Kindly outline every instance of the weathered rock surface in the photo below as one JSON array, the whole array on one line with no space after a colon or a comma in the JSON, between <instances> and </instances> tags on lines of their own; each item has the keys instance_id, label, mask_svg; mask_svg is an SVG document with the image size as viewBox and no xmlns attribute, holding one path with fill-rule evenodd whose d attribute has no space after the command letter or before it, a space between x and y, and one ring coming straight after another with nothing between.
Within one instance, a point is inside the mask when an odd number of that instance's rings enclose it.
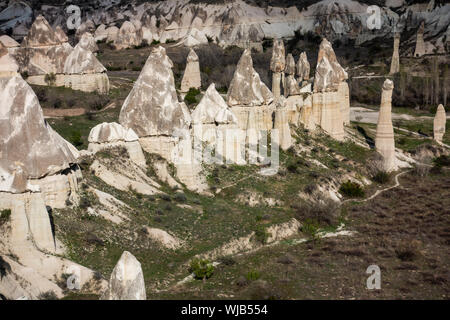
<instances>
[{"instance_id":1,"label":"weathered rock surface","mask_svg":"<svg viewBox=\"0 0 450 320\"><path fill-rule=\"evenodd\" d=\"M224 100L215 88L215 84L211 84L200 102L192 113L192 121L194 134L200 141L209 143L211 147L215 150L215 156L224 159L230 163L236 163L240 162L238 155L241 153L241 145L234 140L232 136L239 129L237 125L238 119L228 107Z\"/></svg>"},{"instance_id":2,"label":"weathered rock surface","mask_svg":"<svg viewBox=\"0 0 450 320\"><path fill-rule=\"evenodd\" d=\"M426 52L425 50L424 35L425 23L426 22L422 21L419 28L417 32L416 41L416 45L414 53L414 57L419 57L423 56Z\"/></svg>"},{"instance_id":3,"label":"weathered rock surface","mask_svg":"<svg viewBox=\"0 0 450 320\"><path fill-rule=\"evenodd\" d=\"M273 100L273 94L261 80L260 77L253 67L253 63L250 50L246 49L239 61L228 91L227 98L227 102L229 106L250 106L250 107L270 104Z\"/></svg>"},{"instance_id":4,"label":"weathered rock surface","mask_svg":"<svg viewBox=\"0 0 450 320\"><path fill-rule=\"evenodd\" d=\"M324 130L333 138L337 140L343 140L345 135L343 125L344 121L341 110L340 100L340 96L338 92L317 92L312 95L313 112L314 122L320 126Z\"/></svg>"},{"instance_id":5,"label":"weathered rock surface","mask_svg":"<svg viewBox=\"0 0 450 320\"><path fill-rule=\"evenodd\" d=\"M190 88L200 89L201 85L199 58L193 49L191 49L188 55L187 60L185 71L181 83L181 92L188 92Z\"/></svg>"},{"instance_id":6,"label":"weathered rock surface","mask_svg":"<svg viewBox=\"0 0 450 320\"><path fill-rule=\"evenodd\" d=\"M3 45L4 47L9 48L15 48L20 46L20 44L16 41L7 35L3 35L1 36L0 37L0 41Z\"/></svg>"},{"instance_id":7,"label":"weathered rock surface","mask_svg":"<svg viewBox=\"0 0 450 320\"><path fill-rule=\"evenodd\" d=\"M142 38L141 40L134 24L128 21L125 21L122 25L117 35L117 37L114 41L114 45L117 50L125 49L127 48L131 48L134 46L138 46L141 44Z\"/></svg>"},{"instance_id":8,"label":"weathered rock surface","mask_svg":"<svg viewBox=\"0 0 450 320\"><path fill-rule=\"evenodd\" d=\"M131 128L127 129L117 123L108 123L104 122L91 129L88 139L89 143L88 150L94 152L94 153L106 149L121 146L126 148L130 158L134 162L138 165L145 168L146 166L146 160L139 142L139 138Z\"/></svg>"},{"instance_id":9,"label":"weathered rock surface","mask_svg":"<svg viewBox=\"0 0 450 320\"><path fill-rule=\"evenodd\" d=\"M350 105L349 88L348 84L345 80L339 84L338 90L339 98L339 102L341 109L342 118L345 125L351 124L350 123Z\"/></svg>"},{"instance_id":10,"label":"weathered rock surface","mask_svg":"<svg viewBox=\"0 0 450 320\"><path fill-rule=\"evenodd\" d=\"M442 142L442 139L445 133L446 127L446 113L444 108L442 104L440 104L437 109L436 114L434 118L434 139L438 142Z\"/></svg>"},{"instance_id":11,"label":"weathered rock surface","mask_svg":"<svg viewBox=\"0 0 450 320\"><path fill-rule=\"evenodd\" d=\"M42 111L37 98L31 88L19 75L6 78L0 78L0 94L3 100L0 115L0 147L1 152L0 163L0 191L20 193L33 189L27 181L37 184L56 175L66 182L65 186L76 183L76 179L72 179L73 175L70 169L76 162L76 157L73 153L73 147L56 133L51 128L44 119ZM68 200L72 190L60 189L51 183L49 187L57 193L63 193ZM47 204L59 207L65 203L54 203L52 199L46 199ZM20 180L24 181L18 185L22 186L17 188L18 177L16 173L19 168L22 173ZM65 170L69 170L69 175L60 175Z\"/></svg>"},{"instance_id":12,"label":"weathered rock surface","mask_svg":"<svg viewBox=\"0 0 450 320\"><path fill-rule=\"evenodd\" d=\"M107 40L106 38L107 43L113 43L117 40L119 32L119 28L115 26L113 26L106 29L107 35Z\"/></svg>"},{"instance_id":13,"label":"weathered rock surface","mask_svg":"<svg viewBox=\"0 0 450 320\"><path fill-rule=\"evenodd\" d=\"M15 59L9 54L7 48L2 44L4 43L0 42L0 77L6 77L8 78L17 75L18 71L19 71L19 67Z\"/></svg>"},{"instance_id":14,"label":"weathered rock surface","mask_svg":"<svg viewBox=\"0 0 450 320\"><path fill-rule=\"evenodd\" d=\"M394 74L399 72L400 70L399 48L400 42L400 34L395 32L394 39L393 53L392 57L390 70L390 74Z\"/></svg>"},{"instance_id":15,"label":"weathered rock surface","mask_svg":"<svg viewBox=\"0 0 450 320\"><path fill-rule=\"evenodd\" d=\"M337 91L340 84L344 80L348 79L348 74L342 67L337 60L336 56L331 44L328 40L324 38L321 43L319 49L318 60L315 73L313 92Z\"/></svg>"},{"instance_id":16,"label":"weathered rock surface","mask_svg":"<svg viewBox=\"0 0 450 320\"><path fill-rule=\"evenodd\" d=\"M382 90L381 103L377 127L375 142L376 150L380 153L383 158L383 164L384 170L389 171L395 170L397 167L396 163L395 150L394 130L392 125L391 110L392 93L394 86L393 82L387 78L383 85Z\"/></svg>"},{"instance_id":17,"label":"weathered rock surface","mask_svg":"<svg viewBox=\"0 0 450 320\"><path fill-rule=\"evenodd\" d=\"M273 47L272 56L270 64L270 69L273 73L272 84L272 92L274 97L277 98L281 95L281 88L280 84L282 75L281 73L285 70L286 66L286 62L285 49L284 45L283 40L278 39L274 40Z\"/></svg>"},{"instance_id":18,"label":"weathered rock surface","mask_svg":"<svg viewBox=\"0 0 450 320\"><path fill-rule=\"evenodd\" d=\"M98 51L99 49L97 45L96 41L91 33L87 32L85 32L81 37L78 44L84 49L92 52L93 53L99 52Z\"/></svg>"},{"instance_id":19,"label":"weathered rock surface","mask_svg":"<svg viewBox=\"0 0 450 320\"><path fill-rule=\"evenodd\" d=\"M92 20L88 20L84 22L77 28L75 35L76 39L79 40L80 40L83 34L87 32L94 34L96 30L94 22Z\"/></svg>"},{"instance_id":20,"label":"weathered rock surface","mask_svg":"<svg viewBox=\"0 0 450 320\"><path fill-rule=\"evenodd\" d=\"M120 123L126 128L132 128L140 138L151 136L166 136L170 137L178 130L189 129L190 117L183 109L182 103L178 102L173 73L171 69L173 65L171 61L168 57L163 47L158 47L153 49L139 77L135 83L130 93L124 102L119 117Z\"/></svg>"},{"instance_id":21,"label":"weathered rock surface","mask_svg":"<svg viewBox=\"0 0 450 320\"><path fill-rule=\"evenodd\" d=\"M309 80L310 74L310 65L307 58L306 52L302 52L297 63L297 75L299 82L305 81Z\"/></svg>"},{"instance_id":22,"label":"weathered rock surface","mask_svg":"<svg viewBox=\"0 0 450 320\"><path fill-rule=\"evenodd\" d=\"M108 288L101 299L104 300L146 300L146 294L144 278L140 262L130 253L128 251L124 251L120 259L114 268L111 275Z\"/></svg>"},{"instance_id":23,"label":"weathered rock surface","mask_svg":"<svg viewBox=\"0 0 450 320\"><path fill-rule=\"evenodd\" d=\"M173 250L180 248L183 244L181 240L176 237L171 235L167 232L161 229L155 228L145 227L146 232L149 238L156 242L165 248Z\"/></svg>"},{"instance_id":24,"label":"weathered rock surface","mask_svg":"<svg viewBox=\"0 0 450 320\"><path fill-rule=\"evenodd\" d=\"M58 39L61 43L65 43L68 42L68 38L63 29L58 25L55 29L55 33Z\"/></svg>"},{"instance_id":25,"label":"weathered rock surface","mask_svg":"<svg viewBox=\"0 0 450 320\"><path fill-rule=\"evenodd\" d=\"M22 42L22 46L29 47L50 46L54 46L60 44L61 42L58 36L45 18L40 14L33 23L26 37Z\"/></svg>"},{"instance_id":26,"label":"weathered rock surface","mask_svg":"<svg viewBox=\"0 0 450 320\"><path fill-rule=\"evenodd\" d=\"M296 70L296 66L295 61L291 53L289 53L286 59L286 69L285 71L287 75L285 79L284 90L285 97L287 97L300 94L300 87L295 77Z\"/></svg>"},{"instance_id":27,"label":"weathered rock surface","mask_svg":"<svg viewBox=\"0 0 450 320\"><path fill-rule=\"evenodd\" d=\"M100 93L109 93L109 80L106 73L106 69L98 60L92 52L83 46L83 37L69 55L65 61L64 72L65 75L64 80L64 85L73 89L88 92L96 91Z\"/></svg>"},{"instance_id":28,"label":"weathered rock surface","mask_svg":"<svg viewBox=\"0 0 450 320\"><path fill-rule=\"evenodd\" d=\"M275 112L275 116L274 129L278 131L279 143L280 148L284 150L286 150L290 148L293 144L291 136L290 130L287 113L286 110L281 109L277 109ZM273 131L272 133L272 140L273 138Z\"/></svg>"},{"instance_id":29,"label":"weathered rock surface","mask_svg":"<svg viewBox=\"0 0 450 320\"><path fill-rule=\"evenodd\" d=\"M94 36L94 38L96 42L107 41L108 36L108 32L105 24L100 24L95 31Z\"/></svg>"}]
</instances>

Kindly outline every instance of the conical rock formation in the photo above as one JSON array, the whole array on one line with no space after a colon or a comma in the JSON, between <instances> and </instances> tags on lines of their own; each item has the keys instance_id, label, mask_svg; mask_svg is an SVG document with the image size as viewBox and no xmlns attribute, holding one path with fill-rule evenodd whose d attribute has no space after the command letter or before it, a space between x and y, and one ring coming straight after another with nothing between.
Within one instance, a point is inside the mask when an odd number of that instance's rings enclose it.
<instances>
[{"instance_id":1,"label":"conical rock formation","mask_svg":"<svg viewBox=\"0 0 450 320\"><path fill-rule=\"evenodd\" d=\"M391 62L390 73L391 75L399 72L400 70L399 48L400 42L400 35L399 33L395 33L394 38L394 42L393 53Z\"/></svg>"},{"instance_id":2,"label":"conical rock formation","mask_svg":"<svg viewBox=\"0 0 450 320\"><path fill-rule=\"evenodd\" d=\"M95 40L91 33L87 32L85 32L80 39L79 43L78 44L84 49L92 52L93 53L99 52L98 51L99 49Z\"/></svg>"},{"instance_id":3,"label":"conical rock formation","mask_svg":"<svg viewBox=\"0 0 450 320\"><path fill-rule=\"evenodd\" d=\"M424 33L425 25L424 21L422 21L419 28L417 32L416 41L416 45L414 55L414 57L420 57L424 55L425 53Z\"/></svg>"},{"instance_id":4,"label":"conical rock formation","mask_svg":"<svg viewBox=\"0 0 450 320\"><path fill-rule=\"evenodd\" d=\"M395 151L394 131L392 126L391 107L392 93L394 86L393 82L387 78L383 85L382 89L381 104L380 108L375 141L376 150L380 153L383 158L383 167L387 172L397 169Z\"/></svg>"},{"instance_id":5,"label":"conical rock formation","mask_svg":"<svg viewBox=\"0 0 450 320\"><path fill-rule=\"evenodd\" d=\"M241 57L239 61L228 91L227 98L227 102L229 106L256 106L267 105L273 101L273 94L261 80L259 74L254 69L250 50L246 49Z\"/></svg>"},{"instance_id":6,"label":"conical rock formation","mask_svg":"<svg viewBox=\"0 0 450 320\"><path fill-rule=\"evenodd\" d=\"M310 70L310 65L307 58L306 52L302 52L297 63L297 75L298 79L300 82L309 80Z\"/></svg>"},{"instance_id":7,"label":"conical rock formation","mask_svg":"<svg viewBox=\"0 0 450 320\"><path fill-rule=\"evenodd\" d=\"M120 259L114 268L111 275L108 288L101 299L104 300L146 300L146 295L144 278L140 262L130 253L128 251L124 251Z\"/></svg>"},{"instance_id":8,"label":"conical rock formation","mask_svg":"<svg viewBox=\"0 0 450 320\"><path fill-rule=\"evenodd\" d=\"M117 35L117 37L114 41L114 45L117 50L119 50L133 47L134 46L138 46L141 44L141 40L139 37L138 33L134 24L128 21L125 21L121 27Z\"/></svg>"},{"instance_id":9,"label":"conical rock formation","mask_svg":"<svg viewBox=\"0 0 450 320\"><path fill-rule=\"evenodd\" d=\"M201 85L199 58L193 49L191 49L188 55L187 60L185 71L181 83L181 92L188 92L190 88L200 89Z\"/></svg>"}]
</instances>

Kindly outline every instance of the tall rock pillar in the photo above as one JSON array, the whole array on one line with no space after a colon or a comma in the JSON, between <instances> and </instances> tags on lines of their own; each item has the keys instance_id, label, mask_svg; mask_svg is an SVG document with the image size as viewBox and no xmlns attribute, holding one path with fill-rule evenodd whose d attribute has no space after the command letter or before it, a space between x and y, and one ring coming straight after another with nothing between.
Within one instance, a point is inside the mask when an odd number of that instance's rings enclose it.
<instances>
[{"instance_id":1,"label":"tall rock pillar","mask_svg":"<svg viewBox=\"0 0 450 320\"><path fill-rule=\"evenodd\" d=\"M414 57L420 57L424 55L425 53L425 45L423 35L424 37L424 22L423 20L418 30L416 40L416 46L414 54Z\"/></svg>"},{"instance_id":2,"label":"tall rock pillar","mask_svg":"<svg viewBox=\"0 0 450 320\"><path fill-rule=\"evenodd\" d=\"M392 90L393 92L394 85L392 81L388 79L386 79L383 85L382 90L381 102L377 127L375 142L376 150L383 156L383 164L384 170L388 171L388 172L396 169L395 147L394 132L392 123L391 112Z\"/></svg>"},{"instance_id":3,"label":"tall rock pillar","mask_svg":"<svg viewBox=\"0 0 450 320\"><path fill-rule=\"evenodd\" d=\"M394 38L394 45L392 58L391 62L390 73L391 75L399 72L400 70L399 51L400 38L400 34L399 33L395 33Z\"/></svg>"},{"instance_id":4,"label":"tall rock pillar","mask_svg":"<svg viewBox=\"0 0 450 320\"><path fill-rule=\"evenodd\" d=\"M285 49L284 45L283 40L274 40L273 51L270 66L270 68L273 74L272 79L272 92L276 100L281 94L281 88L280 84L282 75L282 72L284 72L286 66Z\"/></svg>"},{"instance_id":5,"label":"tall rock pillar","mask_svg":"<svg viewBox=\"0 0 450 320\"><path fill-rule=\"evenodd\" d=\"M442 104L440 104L437 109L436 114L434 120L434 138L437 142L441 143L446 129L446 113L444 108Z\"/></svg>"}]
</instances>

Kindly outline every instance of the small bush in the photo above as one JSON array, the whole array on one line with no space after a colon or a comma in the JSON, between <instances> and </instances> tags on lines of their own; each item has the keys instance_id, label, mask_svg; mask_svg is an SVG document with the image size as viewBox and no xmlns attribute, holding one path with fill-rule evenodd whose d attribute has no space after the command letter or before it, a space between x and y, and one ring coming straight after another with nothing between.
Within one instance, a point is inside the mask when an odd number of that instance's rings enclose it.
<instances>
[{"instance_id":1,"label":"small bush","mask_svg":"<svg viewBox=\"0 0 450 320\"><path fill-rule=\"evenodd\" d=\"M339 191L342 195L349 197L363 197L365 193L361 185L357 183L350 181L346 181L340 186Z\"/></svg>"},{"instance_id":2,"label":"small bush","mask_svg":"<svg viewBox=\"0 0 450 320\"><path fill-rule=\"evenodd\" d=\"M264 226L260 225L258 225L255 230L255 240L263 244L266 244L269 237L269 234Z\"/></svg>"},{"instance_id":3,"label":"small bush","mask_svg":"<svg viewBox=\"0 0 450 320\"><path fill-rule=\"evenodd\" d=\"M214 271L214 266L208 261L210 260L202 259L195 259L191 261L190 268L190 272L194 273L194 275L196 279L207 279L211 277Z\"/></svg>"},{"instance_id":4,"label":"small bush","mask_svg":"<svg viewBox=\"0 0 450 320\"><path fill-rule=\"evenodd\" d=\"M190 88L184 99L185 103L189 105L196 103L197 101L196 96L201 93L200 92L199 90L194 88Z\"/></svg>"},{"instance_id":5,"label":"small bush","mask_svg":"<svg viewBox=\"0 0 450 320\"><path fill-rule=\"evenodd\" d=\"M246 279L250 281L255 281L259 279L260 277L260 273L257 271L255 270L251 270L253 271L249 271L246 276Z\"/></svg>"},{"instance_id":6,"label":"small bush","mask_svg":"<svg viewBox=\"0 0 450 320\"><path fill-rule=\"evenodd\" d=\"M153 40L151 44L152 45L156 45L160 44L160 41L156 40Z\"/></svg>"},{"instance_id":7,"label":"small bush","mask_svg":"<svg viewBox=\"0 0 450 320\"><path fill-rule=\"evenodd\" d=\"M50 73L45 75L44 80L47 84L47 85L51 86L49 85L54 85L56 81L56 75L54 73Z\"/></svg>"},{"instance_id":8,"label":"small bush","mask_svg":"<svg viewBox=\"0 0 450 320\"><path fill-rule=\"evenodd\" d=\"M72 144L76 147L81 147L79 146L83 145L83 142L81 138L81 134L80 131L73 131L70 137L70 140Z\"/></svg>"},{"instance_id":9,"label":"small bush","mask_svg":"<svg viewBox=\"0 0 450 320\"><path fill-rule=\"evenodd\" d=\"M449 167L450 165L450 156L446 155L441 155L433 160L433 162L435 166L444 167Z\"/></svg>"},{"instance_id":10,"label":"small bush","mask_svg":"<svg viewBox=\"0 0 450 320\"><path fill-rule=\"evenodd\" d=\"M175 197L173 197L175 201L180 202L186 202L187 200L187 199L184 193L178 192L173 196Z\"/></svg>"},{"instance_id":11,"label":"small bush","mask_svg":"<svg viewBox=\"0 0 450 320\"><path fill-rule=\"evenodd\" d=\"M4 224L5 223L10 220L11 212L11 210L10 209L0 210L0 226Z\"/></svg>"},{"instance_id":12,"label":"small bush","mask_svg":"<svg viewBox=\"0 0 450 320\"><path fill-rule=\"evenodd\" d=\"M56 296L55 292L50 290L51 291L44 292L39 294L37 298L39 299L37 300L58 300L57 296Z\"/></svg>"},{"instance_id":13,"label":"small bush","mask_svg":"<svg viewBox=\"0 0 450 320\"><path fill-rule=\"evenodd\" d=\"M373 177L372 175L372 180L376 182L381 184L385 184L385 183L389 182L390 178L390 176L388 172L384 171L378 171Z\"/></svg>"}]
</instances>

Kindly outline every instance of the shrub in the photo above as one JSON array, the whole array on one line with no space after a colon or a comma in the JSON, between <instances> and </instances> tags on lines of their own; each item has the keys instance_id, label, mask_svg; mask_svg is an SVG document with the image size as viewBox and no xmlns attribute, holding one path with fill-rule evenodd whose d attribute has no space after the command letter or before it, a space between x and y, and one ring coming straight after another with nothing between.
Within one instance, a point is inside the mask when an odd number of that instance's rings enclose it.
<instances>
[{"instance_id":1,"label":"shrub","mask_svg":"<svg viewBox=\"0 0 450 320\"><path fill-rule=\"evenodd\" d=\"M200 90L199 90L195 88L190 88L184 99L184 100L188 105L193 104L197 102L196 96L199 94L200 94Z\"/></svg>"},{"instance_id":2,"label":"shrub","mask_svg":"<svg viewBox=\"0 0 450 320\"><path fill-rule=\"evenodd\" d=\"M83 145L83 142L81 138L81 134L80 131L73 131L71 134L70 139L71 143L76 147L81 147L79 146Z\"/></svg>"},{"instance_id":3,"label":"shrub","mask_svg":"<svg viewBox=\"0 0 450 320\"><path fill-rule=\"evenodd\" d=\"M174 200L178 202L186 202L187 200L187 199L184 193L178 192L174 195Z\"/></svg>"},{"instance_id":4,"label":"shrub","mask_svg":"<svg viewBox=\"0 0 450 320\"><path fill-rule=\"evenodd\" d=\"M208 261L210 260L202 259L196 259L198 258L191 260L190 267L190 272L194 273L195 278L198 279L207 279L211 277L214 271L214 266Z\"/></svg>"},{"instance_id":5,"label":"shrub","mask_svg":"<svg viewBox=\"0 0 450 320\"><path fill-rule=\"evenodd\" d=\"M25 71L21 73L22 78L25 80L29 77L29 75L28 71Z\"/></svg>"},{"instance_id":6,"label":"shrub","mask_svg":"<svg viewBox=\"0 0 450 320\"><path fill-rule=\"evenodd\" d=\"M450 156L446 155L441 155L433 160L433 164L434 162L435 166L444 167L449 167L450 165Z\"/></svg>"},{"instance_id":7,"label":"shrub","mask_svg":"<svg viewBox=\"0 0 450 320\"><path fill-rule=\"evenodd\" d=\"M303 221L309 220L319 225L326 226L336 226L338 223L339 214L338 209L338 205L334 200L328 199L322 199L319 201L304 204L296 209L296 216L298 220Z\"/></svg>"},{"instance_id":8,"label":"shrub","mask_svg":"<svg viewBox=\"0 0 450 320\"><path fill-rule=\"evenodd\" d=\"M44 292L39 294L37 298L39 299L37 300L58 300L58 299L54 291L49 290L49 291Z\"/></svg>"},{"instance_id":9,"label":"shrub","mask_svg":"<svg viewBox=\"0 0 450 320\"><path fill-rule=\"evenodd\" d=\"M48 85L54 85L56 81L56 75L54 73L50 73L45 75L44 80L47 84Z\"/></svg>"},{"instance_id":10,"label":"shrub","mask_svg":"<svg viewBox=\"0 0 450 320\"><path fill-rule=\"evenodd\" d=\"M340 186L339 191L342 195L349 197L363 197L365 193L361 185L357 183L350 181L346 181Z\"/></svg>"},{"instance_id":11,"label":"shrub","mask_svg":"<svg viewBox=\"0 0 450 320\"><path fill-rule=\"evenodd\" d=\"M11 211L10 209L0 210L0 226L9 221L11 215Z\"/></svg>"},{"instance_id":12,"label":"shrub","mask_svg":"<svg viewBox=\"0 0 450 320\"><path fill-rule=\"evenodd\" d=\"M160 41L156 40L153 40L151 44L153 45L157 45L160 44Z\"/></svg>"},{"instance_id":13,"label":"shrub","mask_svg":"<svg viewBox=\"0 0 450 320\"><path fill-rule=\"evenodd\" d=\"M374 175L372 176L372 180L376 182L381 184L385 184L385 183L389 182L390 178L390 176L388 172L384 171L379 171Z\"/></svg>"},{"instance_id":14,"label":"shrub","mask_svg":"<svg viewBox=\"0 0 450 320\"><path fill-rule=\"evenodd\" d=\"M255 270L252 270L248 272L246 276L246 279L250 281L254 281L259 279L260 278L260 274L259 272Z\"/></svg>"},{"instance_id":15,"label":"shrub","mask_svg":"<svg viewBox=\"0 0 450 320\"><path fill-rule=\"evenodd\" d=\"M269 234L264 226L260 225L258 225L255 230L255 239L259 242L263 244L267 243L269 236Z\"/></svg>"}]
</instances>

